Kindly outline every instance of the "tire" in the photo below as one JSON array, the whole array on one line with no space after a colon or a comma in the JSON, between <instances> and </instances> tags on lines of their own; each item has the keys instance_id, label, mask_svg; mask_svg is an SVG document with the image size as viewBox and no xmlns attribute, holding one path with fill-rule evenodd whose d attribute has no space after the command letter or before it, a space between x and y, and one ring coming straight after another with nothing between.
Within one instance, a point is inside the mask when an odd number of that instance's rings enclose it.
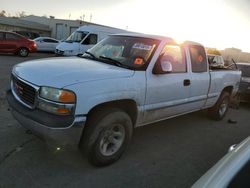
<instances>
[{"instance_id":1,"label":"tire","mask_svg":"<svg viewBox=\"0 0 250 188\"><path fill-rule=\"evenodd\" d=\"M80 148L85 155L87 155L89 162L95 166L103 166L111 164L118 160L121 156L127 147L131 139L133 131L133 127L131 119L128 114L123 111L119 109L113 108L105 108L98 112L93 114L87 122L86 129L83 134L80 145Z\"/></svg>"},{"instance_id":2,"label":"tire","mask_svg":"<svg viewBox=\"0 0 250 188\"><path fill-rule=\"evenodd\" d=\"M18 52L19 56L23 57L27 57L29 54L29 50L26 48L20 48Z\"/></svg>"},{"instance_id":3,"label":"tire","mask_svg":"<svg viewBox=\"0 0 250 188\"><path fill-rule=\"evenodd\" d=\"M222 93L218 100L214 106L208 110L208 114L211 119L218 120L222 120L226 114L228 110L230 101L230 94L227 92L222 92Z\"/></svg>"}]
</instances>

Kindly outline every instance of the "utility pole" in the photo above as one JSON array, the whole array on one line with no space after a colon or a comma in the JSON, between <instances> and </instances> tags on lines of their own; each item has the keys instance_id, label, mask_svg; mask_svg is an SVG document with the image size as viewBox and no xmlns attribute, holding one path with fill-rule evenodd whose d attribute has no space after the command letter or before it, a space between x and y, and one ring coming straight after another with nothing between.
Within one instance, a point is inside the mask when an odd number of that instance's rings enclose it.
<instances>
[{"instance_id":1,"label":"utility pole","mask_svg":"<svg viewBox=\"0 0 250 188\"><path fill-rule=\"evenodd\" d=\"M90 23L92 20L92 14L90 14Z\"/></svg>"}]
</instances>

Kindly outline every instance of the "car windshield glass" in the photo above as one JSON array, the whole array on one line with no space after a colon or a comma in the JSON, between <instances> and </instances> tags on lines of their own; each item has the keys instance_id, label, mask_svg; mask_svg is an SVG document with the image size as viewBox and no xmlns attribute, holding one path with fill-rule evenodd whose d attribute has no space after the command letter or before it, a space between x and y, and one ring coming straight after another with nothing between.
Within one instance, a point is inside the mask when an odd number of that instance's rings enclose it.
<instances>
[{"instance_id":1,"label":"car windshield glass","mask_svg":"<svg viewBox=\"0 0 250 188\"><path fill-rule=\"evenodd\" d=\"M208 56L208 60L209 64L213 64L213 63L215 56L208 55L207 58Z\"/></svg>"},{"instance_id":2,"label":"car windshield glass","mask_svg":"<svg viewBox=\"0 0 250 188\"><path fill-rule=\"evenodd\" d=\"M118 65L124 67L128 67L132 69L143 70L145 70L155 50L159 43L159 41L154 39L138 37L122 36L109 36L109 37L105 39L89 50L89 52L97 58L96 60L102 61L106 63L110 63Z\"/></svg>"},{"instance_id":3,"label":"car windshield glass","mask_svg":"<svg viewBox=\"0 0 250 188\"><path fill-rule=\"evenodd\" d=\"M88 33L89 32L80 31L76 31L72 33L65 41L66 42L78 42L78 43L82 41L86 36Z\"/></svg>"},{"instance_id":4,"label":"car windshield glass","mask_svg":"<svg viewBox=\"0 0 250 188\"><path fill-rule=\"evenodd\" d=\"M243 65L239 64L237 65L238 67L242 72L242 76L245 77L250 77L250 64L248 65Z\"/></svg>"}]
</instances>

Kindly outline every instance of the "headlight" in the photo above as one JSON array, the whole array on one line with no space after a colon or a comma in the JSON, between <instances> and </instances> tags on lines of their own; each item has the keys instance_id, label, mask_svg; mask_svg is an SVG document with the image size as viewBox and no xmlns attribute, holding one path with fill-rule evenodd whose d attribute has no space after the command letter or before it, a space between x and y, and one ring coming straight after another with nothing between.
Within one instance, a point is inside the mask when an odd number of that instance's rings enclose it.
<instances>
[{"instance_id":1,"label":"headlight","mask_svg":"<svg viewBox=\"0 0 250 188\"><path fill-rule=\"evenodd\" d=\"M45 99L57 102L66 103L75 103L76 99L75 94L71 91L59 89L54 88L50 87L41 87L40 92L40 97L44 98Z\"/></svg>"},{"instance_id":2,"label":"headlight","mask_svg":"<svg viewBox=\"0 0 250 188\"><path fill-rule=\"evenodd\" d=\"M74 93L74 92L68 90L58 89L50 87L41 87L39 94L39 99L40 97L38 104L38 108L45 111L56 114L61 115L68 115L72 114L75 107L76 97Z\"/></svg>"}]
</instances>

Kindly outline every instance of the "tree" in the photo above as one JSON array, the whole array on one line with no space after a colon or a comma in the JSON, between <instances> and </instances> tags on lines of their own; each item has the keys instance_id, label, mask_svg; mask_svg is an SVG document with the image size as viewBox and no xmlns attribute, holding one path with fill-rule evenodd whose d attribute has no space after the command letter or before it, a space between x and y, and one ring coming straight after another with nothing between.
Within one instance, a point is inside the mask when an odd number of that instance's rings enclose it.
<instances>
[{"instance_id":1,"label":"tree","mask_svg":"<svg viewBox=\"0 0 250 188\"><path fill-rule=\"evenodd\" d=\"M214 48L210 48L206 50L208 51L207 52L208 54L221 55L220 51Z\"/></svg>"},{"instance_id":2,"label":"tree","mask_svg":"<svg viewBox=\"0 0 250 188\"><path fill-rule=\"evenodd\" d=\"M16 17L21 18L25 17L26 15L25 11L20 11L22 12L17 12L16 15Z\"/></svg>"},{"instance_id":3,"label":"tree","mask_svg":"<svg viewBox=\"0 0 250 188\"><path fill-rule=\"evenodd\" d=\"M0 12L0 16L5 17L6 17L6 12L7 11L3 10Z\"/></svg>"}]
</instances>

